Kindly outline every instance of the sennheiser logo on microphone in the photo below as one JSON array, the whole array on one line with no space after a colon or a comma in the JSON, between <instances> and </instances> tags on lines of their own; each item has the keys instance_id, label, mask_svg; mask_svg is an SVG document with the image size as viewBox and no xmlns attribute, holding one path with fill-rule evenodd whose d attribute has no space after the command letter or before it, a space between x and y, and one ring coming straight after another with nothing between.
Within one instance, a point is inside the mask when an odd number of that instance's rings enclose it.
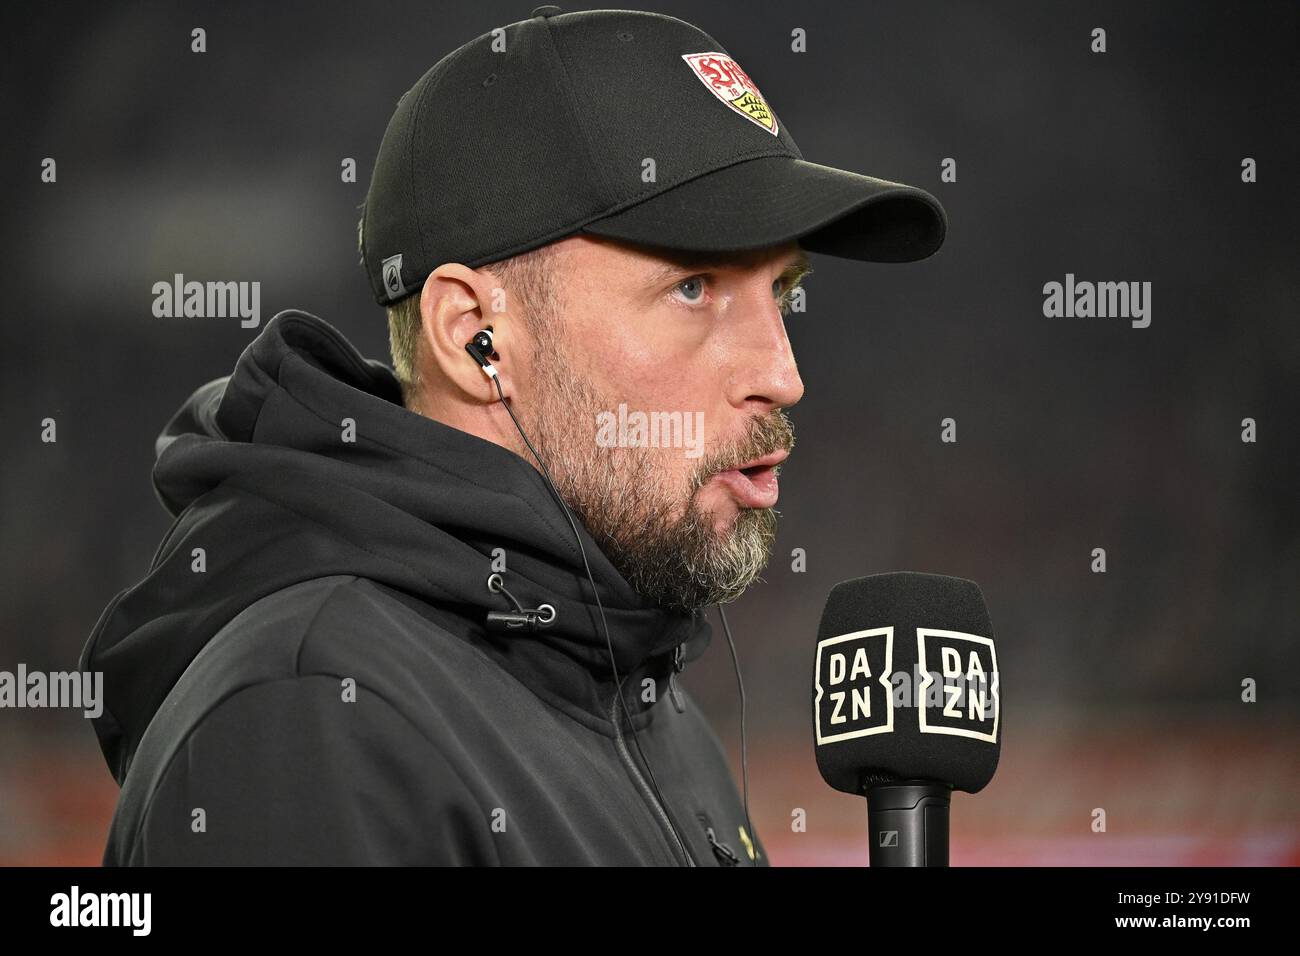
<instances>
[{"instance_id":1,"label":"sennheiser logo on microphone","mask_svg":"<svg viewBox=\"0 0 1300 956\"><path fill-rule=\"evenodd\" d=\"M986 637L949 630L917 628L918 669L923 676L919 688L919 730L923 733L946 734L996 742L1000 712L996 655L993 641ZM938 695L930 694L930 687L937 683Z\"/></svg>"},{"instance_id":2,"label":"sennheiser logo on microphone","mask_svg":"<svg viewBox=\"0 0 1300 956\"><path fill-rule=\"evenodd\" d=\"M814 702L816 742L822 744L893 731L893 713L890 677L892 669L894 627L888 626L853 632L825 639L818 643L815 682L816 693Z\"/></svg>"}]
</instances>

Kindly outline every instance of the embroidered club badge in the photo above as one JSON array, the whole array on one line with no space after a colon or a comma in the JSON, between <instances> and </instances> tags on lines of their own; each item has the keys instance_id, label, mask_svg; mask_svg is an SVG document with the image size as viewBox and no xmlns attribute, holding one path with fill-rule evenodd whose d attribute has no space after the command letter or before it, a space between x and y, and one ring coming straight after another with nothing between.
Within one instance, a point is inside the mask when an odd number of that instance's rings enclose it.
<instances>
[{"instance_id":1,"label":"embroidered club badge","mask_svg":"<svg viewBox=\"0 0 1300 956\"><path fill-rule=\"evenodd\" d=\"M756 85L730 55L716 52L681 55L687 64L702 82L723 102L739 113L775 136L778 131L775 117Z\"/></svg>"}]
</instances>

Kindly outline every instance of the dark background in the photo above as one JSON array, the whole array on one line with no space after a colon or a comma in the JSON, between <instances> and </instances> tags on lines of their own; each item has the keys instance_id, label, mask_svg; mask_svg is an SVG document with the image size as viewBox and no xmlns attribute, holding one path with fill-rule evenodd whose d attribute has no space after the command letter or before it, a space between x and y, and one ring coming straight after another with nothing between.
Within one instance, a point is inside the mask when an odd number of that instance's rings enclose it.
<instances>
[{"instance_id":1,"label":"dark background","mask_svg":"<svg viewBox=\"0 0 1300 956\"><path fill-rule=\"evenodd\" d=\"M865 863L865 804L824 786L812 760L809 698L815 625L828 589L839 580L884 570L926 570L976 579L990 604L1007 698L1002 768L982 794L955 796L953 863L1300 863L1298 638L1297 295L1297 7L1294 3L908 3L655 3L635 6L686 18L717 38L753 77L810 160L919 185L940 197L952 223L943 250L923 263L885 266L814 256L806 311L788 322L807 395L791 412L799 444L782 477L780 540L765 580L729 610L746 679L751 811L776 863ZM533 3L110 4L6 7L3 29L3 321L0 326L3 489L0 504L0 669L69 670L111 596L140 579L169 523L149 484L154 437L196 385L227 373L256 332L233 319L155 319L151 285L172 277L261 282L262 325L281 308L302 308L335 324L367 355L387 359L386 325L356 258L356 220L382 132L399 95L451 48L529 14ZM98 863L117 788L79 711L0 711L0 863ZM1042 286L1070 272L1079 280L1152 282L1152 325L1141 330L1118 318L1044 318ZM739 710L725 637L717 626L712 650L683 675L731 751L739 782ZM40 442L40 419L58 419L58 444ZM1107 29L1108 53L1090 53L1092 27ZM938 441L943 417L957 419L957 444ZM190 53L190 29L207 29L207 53ZM342 158L357 159L358 183L340 182ZM1258 161L1259 182L1241 183L1241 159ZM939 182L942 158L957 160L958 182ZM808 31L808 53L789 51L794 27ZM39 181L45 156L57 159L58 183ZM1240 441L1242 418L1258 421L1258 443ZM1108 572L1090 572L1092 548L1106 548ZM807 573L790 571L793 548L807 549ZM807 810L808 832L790 832L793 809ZM1240 701L1246 677L1258 680L1258 703ZM1097 807L1107 810L1107 833L1089 830Z\"/></svg>"}]
</instances>

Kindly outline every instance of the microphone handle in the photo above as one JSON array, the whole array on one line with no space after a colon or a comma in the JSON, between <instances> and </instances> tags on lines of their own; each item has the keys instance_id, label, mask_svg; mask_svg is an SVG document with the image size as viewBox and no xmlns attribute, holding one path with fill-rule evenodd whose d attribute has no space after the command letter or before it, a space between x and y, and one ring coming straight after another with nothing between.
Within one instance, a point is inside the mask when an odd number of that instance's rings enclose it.
<instances>
[{"instance_id":1,"label":"microphone handle","mask_svg":"<svg viewBox=\"0 0 1300 956\"><path fill-rule=\"evenodd\" d=\"M952 788L949 784L923 780L901 781L868 785L864 791L867 799L871 867L947 867L949 863L949 813Z\"/></svg>"}]
</instances>

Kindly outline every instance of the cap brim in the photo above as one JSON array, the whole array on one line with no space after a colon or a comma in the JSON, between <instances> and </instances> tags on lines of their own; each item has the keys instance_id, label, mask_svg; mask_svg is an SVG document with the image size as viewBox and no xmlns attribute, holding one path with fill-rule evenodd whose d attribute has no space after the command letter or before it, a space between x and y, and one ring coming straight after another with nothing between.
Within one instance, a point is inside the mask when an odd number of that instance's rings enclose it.
<instances>
[{"instance_id":1,"label":"cap brim","mask_svg":"<svg viewBox=\"0 0 1300 956\"><path fill-rule=\"evenodd\" d=\"M687 181L628 208L584 225L582 231L636 243L694 252L743 251L795 241L809 251L862 261L905 262L927 258L941 246L947 230L947 215L936 198L919 188L780 155L746 160Z\"/></svg>"}]
</instances>

